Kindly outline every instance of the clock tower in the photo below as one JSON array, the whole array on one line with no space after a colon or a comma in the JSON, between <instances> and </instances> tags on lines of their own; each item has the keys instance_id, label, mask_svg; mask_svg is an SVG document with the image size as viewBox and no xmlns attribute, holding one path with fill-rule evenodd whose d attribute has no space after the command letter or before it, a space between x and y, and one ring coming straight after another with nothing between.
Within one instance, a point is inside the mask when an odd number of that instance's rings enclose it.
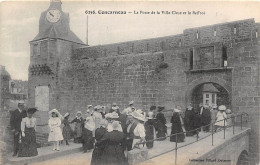
<instances>
[{"instance_id":1,"label":"clock tower","mask_svg":"<svg viewBox=\"0 0 260 165\"><path fill-rule=\"evenodd\" d=\"M61 79L63 73L66 68L70 67L72 54L73 49L80 47L86 46L70 29L69 21L70 23L69 14L62 11L62 2L59 0L51 0L49 8L41 13L39 24L39 32L35 38L30 42L30 55L29 78L28 82L29 84L28 92L29 96L28 105L31 107L36 107L39 109L38 113L41 118L48 118L48 111L54 108L59 109L60 77ZM43 119L42 122L46 123L48 119Z\"/></svg>"}]
</instances>

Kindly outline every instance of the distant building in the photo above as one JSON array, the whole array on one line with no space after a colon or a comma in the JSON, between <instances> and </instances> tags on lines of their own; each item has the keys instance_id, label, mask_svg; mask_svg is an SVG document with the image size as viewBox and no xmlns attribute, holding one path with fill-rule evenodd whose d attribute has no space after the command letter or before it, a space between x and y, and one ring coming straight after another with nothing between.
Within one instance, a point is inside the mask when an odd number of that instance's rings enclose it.
<instances>
[{"instance_id":1,"label":"distant building","mask_svg":"<svg viewBox=\"0 0 260 165\"><path fill-rule=\"evenodd\" d=\"M5 68L5 66L0 65L0 89L1 87L0 100L1 104L0 105L0 109L3 110L7 109L9 106L10 101L9 99L10 95L9 86L9 82L11 78L10 74L9 74Z\"/></svg>"}]
</instances>

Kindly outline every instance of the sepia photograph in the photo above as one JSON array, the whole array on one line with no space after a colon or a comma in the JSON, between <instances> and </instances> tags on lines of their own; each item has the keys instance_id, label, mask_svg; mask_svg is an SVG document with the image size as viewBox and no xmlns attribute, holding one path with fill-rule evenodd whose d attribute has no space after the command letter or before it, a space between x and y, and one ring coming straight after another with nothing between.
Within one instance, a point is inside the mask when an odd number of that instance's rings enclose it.
<instances>
[{"instance_id":1,"label":"sepia photograph","mask_svg":"<svg viewBox=\"0 0 260 165\"><path fill-rule=\"evenodd\" d=\"M0 6L0 165L201 165L259 165L260 149L259 139L260 121L260 41L259 37L260 27L260 1L138 1L38 0L34 1L24 0L2 0Z\"/></svg>"}]
</instances>

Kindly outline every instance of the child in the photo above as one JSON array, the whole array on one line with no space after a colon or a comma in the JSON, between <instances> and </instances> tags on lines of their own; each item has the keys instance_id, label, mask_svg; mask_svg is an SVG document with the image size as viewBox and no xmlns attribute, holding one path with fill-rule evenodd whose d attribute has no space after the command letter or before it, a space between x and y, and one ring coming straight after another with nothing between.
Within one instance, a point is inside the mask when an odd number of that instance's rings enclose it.
<instances>
[{"instance_id":1,"label":"child","mask_svg":"<svg viewBox=\"0 0 260 165\"><path fill-rule=\"evenodd\" d=\"M226 106L224 105L222 105L218 107L219 111L218 114L217 112L215 127L215 132L220 128L221 130L224 126L227 126L227 122L224 120L226 120L227 116L225 112L226 108ZM225 125L224 124L225 121Z\"/></svg>"},{"instance_id":2,"label":"child","mask_svg":"<svg viewBox=\"0 0 260 165\"><path fill-rule=\"evenodd\" d=\"M83 149L83 153L90 152L93 147L94 147L93 145L94 141L93 134L93 130L95 129L95 125L92 115L91 117L91 112L92 111L88 110L87 109L86 114L87 117L86 117L83 129L82 136Z\"/></svg>"},{"instance_id":3,"label":"child","mask_svg":"<svg viewBox=\"0 0 260 165\"><path fill-rule=\"evenodd\" d=\"M59 142L64 139L63 138L62 132L60 127L61 125L61 121L60 116L61 118L60 112L59 114L58 110L54 109L50 111L49 112L50 118L48 123L50 130L48 141L51 142L53 142L54 146L53 145L53 150L59 151L60 150L59 146Z\"/></svg>"},{"instance_id":4,"label":"child","mask_svg":"<svg viewBox=\"0 0 260 165\"><path fill-rule=\"evenodd\" d=\"M72 128L70 127L70 123L68 119L70 115L71 114L67 113L64 115L63 125L64 123L63 132L62 131L65 142L66 140L66 145L69 145L68 140L70 140L72 138L73 134Z\"/></svg>"}]
</instances>

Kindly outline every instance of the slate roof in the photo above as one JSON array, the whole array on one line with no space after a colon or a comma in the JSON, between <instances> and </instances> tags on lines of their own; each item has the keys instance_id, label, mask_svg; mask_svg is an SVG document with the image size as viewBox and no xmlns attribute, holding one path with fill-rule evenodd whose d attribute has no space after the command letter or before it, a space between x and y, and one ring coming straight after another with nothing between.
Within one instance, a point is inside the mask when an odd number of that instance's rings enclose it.
<instances>
[{"instance_id":1,"label":"slate roof","mask_svg":"<svg viewBox=\"0 0 260 165\"><path fill-rule=\"evenodd\" d=\"M204 84L202 90L204 92L212 92L216 93L221 92L211 83L207 83L209 84Z\"/></svg>"},{"instance_id":2,"label":"slate roof","mask_svg":"<svg viewBox=\"0 0 260 165\"><path fill-rule=\"evenodd\" d=\"M46 30L45 32L38 33L38 35L31 41L35 41L47 38L56 38L65 40L75 42L75 43L86 44L84 43L70 30L68 30L68 34L66 35L63 34L58 31L55 27L54 25L50 30Z\"/></svg>"}]
</instances>

